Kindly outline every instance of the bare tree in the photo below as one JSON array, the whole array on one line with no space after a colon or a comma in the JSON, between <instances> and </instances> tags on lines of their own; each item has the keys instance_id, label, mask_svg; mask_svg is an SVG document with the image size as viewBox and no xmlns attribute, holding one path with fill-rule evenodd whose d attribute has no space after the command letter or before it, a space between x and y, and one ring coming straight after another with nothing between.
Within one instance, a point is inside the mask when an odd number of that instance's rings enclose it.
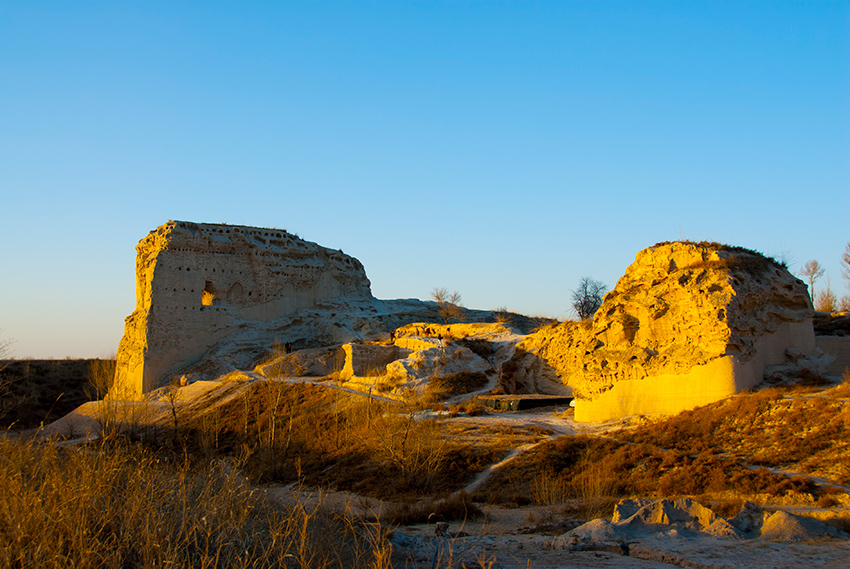
<instances>
[{"instance_id":1,"label":"bare tree","mask_svg":"<svg viewBox=\"0 0 850 569\"><path fill-rule=\"evenodd\" d=\"M584 320L592 317L602 304L602 298L607 289L606 285L589 277L581 277L578 288L572 291L573 309L580 319Z\"/></svg>"},{"instance_id":2,"label":"bare tree","mask_svg":"<svg viewBox=\"0 0 850 569\"><path fill-rule=\"evenodd\" d=\"M816 260L811 260L806 263L801 271L801 276L805 277L808 281L809 285L810 297L814 303L815 297L814 283L824 274L824 270Z\"/></svg>"},{"instance_id":3,"label":"bare tree","mask_svg":"<svg viewBox=\"0 0 850 569\"><path fill-rule=\"evenodd\" d=\"M844 278L847 282L848 289L850 289L850 242L848 242L845 247L845 251L842 256L841 262L842 270L842 274Z\"/></svg>"},{"instance_id":4,"label":"bare tree","mask_svg":"<svg viewBox=\"0 0 850 569\"><path fill-rule=\"evenodd\" d=\"M3 372L10 363L11 347L15 340L6 338L7 339L0 339L0 418L4 418L15 406L19 404L22 398L14 394L14 380ZM0 329L1 334L3 329Z\"/></svg>"},{"instance_id":5,"label":"bare tree","mask_svg":"<svg viewBox=\"0 0 850 569\"><path fill-rule=\"evenodd\" d=\"M4 369L8 365L11 354L11 347L15 340L9 338L0 339L0 370ZM4 329L0 328L0 333L1 335Z\"/></svg>"},{"instance_id":6,"label":"bare tree","mask_svg":"<svg viewBox=\"0 0 850 569\"><path fill-rule=\"evenodd\" d=\"M446 325L449 320L453 318L459 321L464 321L464 309L461 303L461 296L459 292L455 291L451 293L445 288L434 288L431 294L431 298L438 304L440 315Z\"/></svg>"},{"instance_id":7,"label":"bare tree","mask_svg":"<svg viewBox=\"0 0 850 569\"><path fill-rule=\"evenodd\" d=\"M814 305L815 310L822 312L829 312L829 313L837 311L839 306L839 302L837 297L827 285L826 290L820 291L817 295Z\"/></svg>"}]
</instances>

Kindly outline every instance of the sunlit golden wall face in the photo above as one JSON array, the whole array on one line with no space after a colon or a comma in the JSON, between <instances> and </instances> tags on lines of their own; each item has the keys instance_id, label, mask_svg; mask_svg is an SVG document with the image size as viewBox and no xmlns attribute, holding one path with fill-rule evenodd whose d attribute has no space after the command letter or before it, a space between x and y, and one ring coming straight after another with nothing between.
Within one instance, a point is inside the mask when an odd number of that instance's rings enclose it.
<instances>
[{"instance_id":1,"label":"sunlit golden wall face","mask_svg":"<svg viewBox=\"0 0 850 569\"><path fill-rule=\"evenodd\" d=\"M589 421L605 420L639 413L676 412L725 397L762 381L765 366L785 363L786 349L794 346L808 352L815 348L811 319L812 307L804 284L779 265L755 252L714 243L663 243L640 252L589 323L568 323L532 335L518 347L543 358L577 394L576 418Z\"/></svg>"}]
</instances>

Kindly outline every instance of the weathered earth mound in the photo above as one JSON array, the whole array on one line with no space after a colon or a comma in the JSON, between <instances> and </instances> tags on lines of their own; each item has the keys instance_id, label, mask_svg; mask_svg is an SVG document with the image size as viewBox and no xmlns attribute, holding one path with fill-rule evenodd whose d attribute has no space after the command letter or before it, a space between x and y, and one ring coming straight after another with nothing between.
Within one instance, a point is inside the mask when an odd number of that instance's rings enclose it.
<instances>
[{"instance_id":1,"label":"weathered earth mound","mask_svg":"<svg viewBox=\"0 0 850 569\"><path fill-rule=\"evenodd\" d=\"M673 537L691 541L700 539L735 540L758 539L785 542L831 539L846 540L850 537L846 532L821 521L796 515L784 511L768 512L747 501L735 517L726 520L689 497L673 500L664 499L656 500L626 499L617 504L611 523L604 519L593 520L558 537L553 542L553 547L576 550L589 549L608 549L614 544L624 547L626 552L637 545L652 548L653 539Z\"/></svg>"},{"instance_id":2,"label":"weathered earth mound","mask_svg":"<svg viewBox=\"0 0 850 569\"><path fill-rule=\"evenodd\" d=\"M171 221L154 230L137 244L136 276L137 302L135 311L127 318L117 357L115 396L121 399L134 399L174 380L187 382L218 377L235 370L250 369L284 346L286 351L325 348L349 343L388 338L390 331L413 322L433 322L440 318L437 304L413 299L383 301L373 298L363 265L357 259L278 229ZM294 356L281 363L278 374L299 373L321 376L334 368L334 359L311 357ZM470 322L494 318L489 311L464 310L464 314ZM527 327L527 319L512 314Z\"/></svg>"},{"instance_id":3,"label":"weathered earth mound","mask_svg":"<svg viewBox=\"0 0 850 569\"><path fill-rule=\"evenodd\" d=\"M786 365L788 348L797 348L796 359L815 350L811 304L805 284L773 260L749 250L712 243L673 242L655 245L638 253L636 259L605 299L592 322L568 323L548 327L529 337L519 347L544 359L577 394L576 419L594 422L634 414L676 412L714 401L753 386L763 380L766 366Z\"/></svg>"},{"instance_id":4,"label":"weathered earth mound","mask_svg":"<svg viewBox=\"0 0 850 569\"><path fill-rule=\"evenodd\" d=\"M805 285L776 262L753 251L711 243L662 243L642 251L604 301L593 321L550 325L521 340L529 321L466 332L460 323L437 325L438 305L413 299L388 301L373 299L363 265L352 257L301 239L282 230L171 221L153 231L137 245L137 307L127 319L118 355L115 388L119 398L134 399L171 381L189 382L252 368L284 347L286 352L351 345L345 357L334 351L280 359L276 375L331 373L345 359L344 379L380 376L395 388L421 390L428 378L463 373L485 373L498 378L497 388L507 393L576 393L576 419L597 422L628 415L679 411L711 402L756 385L767 376L774 382L826 373L826 362L818 357L812 326L812 308ZM465 310L469 322L492 320L493 312ZM376 340L393 343L393 347L365 347L359 344ZM453 343L473 333L465 345Z\"/></svg>"},{"instance_id":5,"label":"weathered earth mound","mask_svg":"<svg viewBox=\"0 0 850 569\"><path fill-rule=\"evenodd\" d=\"M269 322L293 315L300 309L313 308L323 300L341 298L371 299L370 283L360 262L352 257L301 239L283 230L170 221L149 233L136 247L137 302L135 311L127 318L117 357L116 389L122 397L134 398L159 386L164 376L198 360L221 339L231 335L247 322Z\"/></svg>"}]
</instances>

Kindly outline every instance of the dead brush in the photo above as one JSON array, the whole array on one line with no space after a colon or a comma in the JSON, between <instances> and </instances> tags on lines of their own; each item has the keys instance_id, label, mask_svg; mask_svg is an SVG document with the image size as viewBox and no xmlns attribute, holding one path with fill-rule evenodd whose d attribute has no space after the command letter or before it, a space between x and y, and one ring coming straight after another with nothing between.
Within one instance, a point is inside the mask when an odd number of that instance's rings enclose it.
<instances>
[{"instance_id":1,"label":"dead brush","mask_svg":"<svg viewBox=\"0 0 850 569\"><path fill-rule=\"evenodd\" d=\"M243 393L212 411L186 423L180 435L190 455L209 457L243 457L245 475L254 482L292 482L299 479L310 486L354 491L371 497L396 499L401 495L420 496L436 492L448 493L461 489L466 482L496 459L504 444L499 438L472 446L453 439L450 429L440 421L422 414L416 401L408 403L388 403L321 386L280 382L257 382L247 387Z\"/></svg>"},{"instance_id":2,"label":"dead brush","mask_svg":"<svg viewBox=\"0 0 850 569\"><path fill-rule=\"evenodd\" d=\"M733 459L706 450L696 456L675 450L662 449L649 443L629 444L610 439L577 436L559 438L542 444L524 453L495 473L476 494L479 499L493 503L527 503L532 501L543 504L562 500L571 504L571 513L585 519L610 515L614 503L622 496L645 497L712 495L734 492L741 496L765 494L778 497L797 494L809 494L817 498L821 492L817 486L802 477L788 477L772 473L765 469L751 469Z\"/></svg>"},{"instance_id":3,"label":"dead brush","mask_svg":"<svg viewBox=\"0 0 850 569\"><path fill-rule=\"evenodd\" d=\"M542 506L549 506L563 503L570 498L572 493L569 481L555 473L544 471L532 479L530 488L532 497L536 504Z\"/></svg>"},{"instance_id":4,"label":"dead brush","mask_svg":"<svg viewBox=\"0 0 850 569\"><path fill-rule=\"evenodd\" d=\"M612 515L614 505L619 501L619 494L618 483L611 471L607 469L605 464L597 460L588 453L582 459L578 467L578 472L571 481L572 490L577 500L578 516L582 519L608 518Z\"/></svg>"},{"instance_id":5,"label":"dead brush","mask_svg":"<svg viewBox=\"0 0 850 569\"><path fill-rule=\"evenodd\" d=\"M199 468L176 456L169 457L130 447L104 444L80 449L59 448L52 444L0 441L0 502L3 514L0 520L0 567L223 567L386 567L386 542L370 537L369 530L355 520L300 501L285 508L271 502L244 482L235 463L221 459Z\"/></svg>"},{"instance_id":6,"label":"dead brush","mask_svg":"<svg viewBox=\"0 0 850 569\"><path fill-rule=\"evenodd\" d=\"M465 521L482 518L484 514L480 508L474 504L470 495L462 491L440 498L427 498L423 500L413 501L409 500L392 504L382 516L384 522L393 525L406 525L418 523L434 523L438 521Z\"/></svg>"},{"instance_id":7,"label":"dead brush","mask_svg":"<svg viewBox=\"0 0 850 569\"><path fill-rule=\"evenodd\" d=\"M689 411L654 423L642 425L616 436L628 442L643 443L692 455L698 455L706 451L731 456L749 464L780 467L826 477L843 484L850 481L850 473L842 459L850 445L850 405L840 394L849 389L842 384L829 390L816 392L809 388L770 388L751 393L740 394L726 400Z\"/></svg>"},{"instance_id":8,"label":"dead brush","mask_svg":"<svg viewBox=\"0 0 850 569\"><path fill-rule=\"evenodd\" d=\"M416 408L408 408L399 413L387 413L378 418L372 423L373 435L364 442L377 459L393 467L403 479L425 489L431 487L444 462L448 448L446 438L442 436L436 420L416 418Z\"/></svg>"},{"instance_id":9,"label":"dead brush","mask_svg":"<svg viewBox=\"0 0 850 569\"><path fill-rule=\"evenodd\" d=\"M448 408L449 415L453 417L462 413L471 416L479 416L489 414L489 409L481 404L474 400L469 400L464 402L450 405Z\"/></svg>"},{"instance_id":10,"label":"dead brush","mask_svg":"<svg viewBox=\"0 0 850 569\"><path fill-rule=\"evenodd\" d=\"M440 377L433 377L429 382L424 397L426 403L433 403L447 398L472 392L486 387L488 381L486 374L479 372L462 372Z\"/></svg>"}]
</instances>

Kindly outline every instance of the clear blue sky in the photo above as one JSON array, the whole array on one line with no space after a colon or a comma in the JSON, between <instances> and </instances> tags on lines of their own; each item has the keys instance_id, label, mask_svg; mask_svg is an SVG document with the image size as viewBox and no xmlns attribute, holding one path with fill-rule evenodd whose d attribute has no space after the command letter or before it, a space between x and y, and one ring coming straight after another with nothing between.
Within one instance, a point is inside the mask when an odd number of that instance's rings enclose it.
<instances>
[{"instance_id":1,"label":"clear blue sky","mask_svg":"<svg viewBox=\"0 0 850 569\"><path fill-rule=\"evenodd\" d=\"M570 290L586 274L613 286L639 250L664 239L710 239L789 257L797 271L810 258L823 263L838 294L847 294L838 261L850 234L850 3L846 2L130 2L0 2L0 325L18 357L99 357L115 350L135 301L134 246L148 231L170 219L279 227L361 259L378 298L426 297L437 286L460 290L467 307L567 316Z\"/></svg>"}]
</instances>

